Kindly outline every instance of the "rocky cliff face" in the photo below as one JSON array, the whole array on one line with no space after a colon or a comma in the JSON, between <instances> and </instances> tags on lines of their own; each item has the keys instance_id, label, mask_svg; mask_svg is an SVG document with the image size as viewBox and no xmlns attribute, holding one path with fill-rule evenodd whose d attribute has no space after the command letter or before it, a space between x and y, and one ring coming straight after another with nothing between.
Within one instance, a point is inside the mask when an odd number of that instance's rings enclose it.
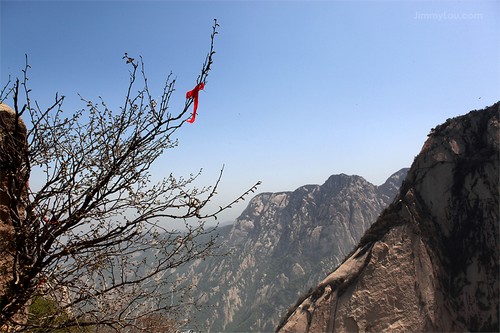
<instances>
[{"instance_id":1,"label":"rocky cliff face","mask_svg":"<svg viewBox=\"0 0 500 333\"><path fill-rule=\"evenodd\" d=\"M18 215L23 209L20 200L16 200L16 194L22 198L25 196L25 190L16 191L16 186L19 187L18 178L23 173L21 169L23 154L26 144L26 127L22 119L16 116L15 111L5 104L0 103L0 254L0 298L3 294L6 281L4 281L8 271L11 269L13 240L15 231L13 227L12 214Z\"/></svg>"},{"instance_id":2,"label":"rocky cliff face","mask_svg":"<svg viewBox=\"0 0 500 333\"><path fill-rule=\"evenodd\" d=\"M198 262L184 276L198 286L198 294L206 306L203 313L198 315L198 326L213 332L229 331L272 331L276 326L282 314L297 297L309 287L317 284L321 277L339 264L357 243L365 231L395 196L407 169L403 169L389 178L385 184L378 186L371 184L361 177L342 174L332 176L322 185L306 185L292 192L263 193L254 197L231 229L222 229L226 249L232 254L227 256Z\"/></svg>"},{"instance_id":3,"label":"rocky cliff face","mask_svg":"<svg viewBox=\"0 0 500 333\"><path fill-rule=\"evenodd\" d=\"M381 215L365 234L351 255L313 290L298 301L278 327L278 332L312 332L467 331L499 331L499 325L499 174L500 140L499 107L498 103L491 107L449 120L433 130L413 164L396 199Z\"/></svg>"},{"instance_id":4,"label":"rocky cliff face","mask_svg":"<svg viewBox=\"0 0 500 333\"><path fill-rule=\"evenodd\" d=\"M0 303L7 290L7 285L12 274L15 233L14 226L15 220L21 219L24 214L23 200L25 200L27 193L26 183L28 178L25 169L23 168L26 149L26 127L22 119L17 116L15 111L5 104L0 103ZM24 314L20 314L16 319L20 320ZM0 327L0 331L8 329L5 327Z\"/></svg>"}]
</instances>

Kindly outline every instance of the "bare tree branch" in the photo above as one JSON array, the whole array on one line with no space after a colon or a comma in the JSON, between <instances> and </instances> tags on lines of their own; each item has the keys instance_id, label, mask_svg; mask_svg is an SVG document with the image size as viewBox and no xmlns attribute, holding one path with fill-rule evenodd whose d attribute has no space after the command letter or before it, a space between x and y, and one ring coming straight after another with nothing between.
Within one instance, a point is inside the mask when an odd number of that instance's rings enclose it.
<instances>
[{"instance_id":1,"label":"bare tree branch","mask_svg":"<svg viewBox=\"0 0 500 333\"><path fill-rule=\"evenodd\" d=\"M0 102L11 94L14 105L14 129L3 124L1 129L5 134L0 157L9 185L9 217L3 223L11 227L15 235L2 248L6 257L8 277L0 297L0 327L9 327L21 332L86 331L110 329L119 332L155 332L151 325L174 327L173 321L184 306L194 302L188 296L191 288L176 280L173 270L183 264L212 254L217 248L215 229L205 227L205 219L213 218L254 191L258 183L229 204L212 212L205 212L207 205L216 195L224 168L213 186L198 188L193 185L200 173L184 178L170 175L153 185L148 169L168 149L174 149L178 143L173 136L182 126L192 99L187 99L183 110L175 114L169 113L169 103L176 82L168 75L159 99L155 101L149 87L142 57L137 61L125 53L125 63L132 67L123 105L118 112L111 110L100 96L97 102L79 96L86 106L67 118L62 108L64 97L56 94L53 104L44 109L29 99L31 91L28 87L28 60L23 71L23 81L9 82L0 92ZM210 48L196 83L205 83L213 63L214 41L219 25L215 19L211 37ZM30 189L28 179L35 172L43 175L45 183L36 189ZM53 309L45 313L35 313L29 309L43 301L53 302ZM179 233L166 227L171 219L184 220L185 230ZM20 117L27 118L29 128L23 135ZM24 104L19 102L23 94Z\"/></svg>"}]
</instances>

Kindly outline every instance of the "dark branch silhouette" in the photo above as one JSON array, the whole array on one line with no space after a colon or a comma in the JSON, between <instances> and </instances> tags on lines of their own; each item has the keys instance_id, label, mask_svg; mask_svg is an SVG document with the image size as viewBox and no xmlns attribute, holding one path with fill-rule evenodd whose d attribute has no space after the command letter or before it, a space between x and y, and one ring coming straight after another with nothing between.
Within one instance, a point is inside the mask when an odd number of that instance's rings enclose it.
<instances>
[{"instance_id":1,"label":"dark branch silhouette","mask_svg":"<svg viewBox=\"0 0 500 333\"><path fill-rule=\"evenodd\" d=\"M27 58L22 79L6 83L0 94L2 104L11 95L14 109L13 127L0 123L4 136L0 152L8 198L8 214L0 223L11 237L0 242L3 258L0 265L4 277L0 291L0 327L33 332L84 331L149 332L166 331L165 325L173 327L177 314L197 300L189 299L189 287L176 280L173 269L193 260L213 254L216 249L216 229L205 227L205 220L213 218L255 190L258 183L228 205L209 212L206 205L213 199L222 176L222 170L214 186L199 188L192 186L199 174L178 178L171 174L156 184L152 184L149 168L166 150L175 148L178 143L173 136L185 123L192 100L187 98L184 109L177 113L169 113L169 102L174 90L175 80L168 76L159 99L153 98L149 88L142 58L137 60L124 53L125 63L131 66L130 79L123 105L118 112L111 110L100 96L97 102L80 97L86 106L67 118L62 108L64 97L56 94L53 104L44 109L30 99ZM209 51L196 84L205 83L213 63L215 37L219 25L214 21ZM29 178L34 172L44 177L43 185L35 189L29 188ZM173 219L184 221L185 231L175 232L168 228L168 222ZM34 311L41 302L49 302L44 311ZM29 127L23 135L22 115Z\"/></svg>"}]
</instances>

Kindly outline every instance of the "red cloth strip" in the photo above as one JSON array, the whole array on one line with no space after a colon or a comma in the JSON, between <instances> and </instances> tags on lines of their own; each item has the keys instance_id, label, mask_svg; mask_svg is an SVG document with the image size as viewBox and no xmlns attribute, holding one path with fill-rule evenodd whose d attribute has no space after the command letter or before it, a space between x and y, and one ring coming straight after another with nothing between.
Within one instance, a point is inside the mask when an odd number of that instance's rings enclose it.
<instances>
[{"instance_id":1,"label":"red cloth strip","mask_svg":"<svg viewBox=\"0 0 500 333\"><path fill-rule=\"evenodd\" d=\"M186 97L187 99L192 98L194 99L194 103L193 112L191 118L188 119L187 122L192 123L195 121L197 108L198 106L198 95L199 91L204 89L204 82L197 84L195 88L193 90L189 91L186 93Z\"/></svg>"}]
</instances>

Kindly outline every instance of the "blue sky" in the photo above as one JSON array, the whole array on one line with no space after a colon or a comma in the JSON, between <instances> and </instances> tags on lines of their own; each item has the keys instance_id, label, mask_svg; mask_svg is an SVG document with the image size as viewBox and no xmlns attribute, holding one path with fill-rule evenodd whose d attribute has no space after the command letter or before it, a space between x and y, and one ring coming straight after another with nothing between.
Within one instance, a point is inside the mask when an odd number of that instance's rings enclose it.
<instances>
[{"instance_id":1,"label":"blue sky","mask_svg":"<svg viewBox=\"0 0 500 333\"><path fill-rule=\"evenodd\" d=\"M500 99L500 6L498 1L163 1L10 1L0 0L0 67L1 82L5 83L9 75L20 76L26 52L31 66L30 82L34 98L46 106L57 92L67 96L64 109L69 113L84 106L76 93L95 101L99 95L111 106L121 106L128 81L128 68L121 58L125 52L134 57L143 55L151 91L160 95L163 81L171 71L177 79L176 91L171 100L171 109L180 109L184 104L185 92L193 88L209 46L212 22L216 17L221 25L216 39L214 65L204 92L201 92L197 119L194 124L186 124L178 135L180 146L166 153L151 170L155 177L167 176L170 172L185 176L204 168L199 185L213 184L223 164L225 170L217 205L230 201L259 180L263 182L258 192L293 190L303 184L321 184L333 173L357 174L378 185L394 172L410 165L422 146L431 128L451 117L490 105ZM237 217L246 205L246 201L221 217L227 220Z\"/></svg>"}]
</instances>

